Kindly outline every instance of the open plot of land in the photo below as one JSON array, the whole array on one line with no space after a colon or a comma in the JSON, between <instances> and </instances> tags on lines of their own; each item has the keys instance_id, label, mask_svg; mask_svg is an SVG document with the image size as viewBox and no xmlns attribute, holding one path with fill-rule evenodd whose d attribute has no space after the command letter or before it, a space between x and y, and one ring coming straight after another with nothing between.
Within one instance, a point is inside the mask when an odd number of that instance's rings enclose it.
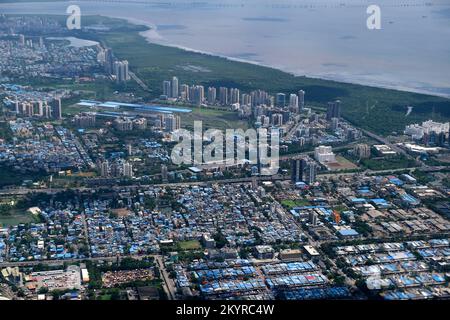
<instances>
[{"instance_id":1,"label":"open plot of land","mask_svg":"<svg viewBox=\"0 0 450 320\"><path fill-rule=\"evenodd\" d=\"M361 164L371 170L387 170L414 167L416 164L414 160L407 159L405 156L395 156L397 157L383 158L362 159Z\"/></svg>"},{"instance_id":2,"label":"open plot of land","mask_svg":"<svg viewBox=\"0 0 450 320\"><path fill-rule=\"evenodd\" d=\"M195 240L189 240L191 241L186 241L178 242L177 245L178 246L180 250L193 250L200 249L201 247L201 245L199 241Z\"/></svg>"},{"instance_id":3,"label":"open plot of land","mask_svg":"<svg viewBox=\"0 0 450 320\"><path fill-rule=\"evenodd\" d=\"M30 180L34 181L39 180L45 178L46 174L45 172L22 173L11 168L10 167L0 166L0 188L10 185L18 185L22 184L26 180Z\"/></svg>"},{"instance_id":4,"label":"open plot of land","mask_svg":"<svg viewBox=\"0 0 450 320\"><path fill-rule=\"evenodd\" d=\"M336 156L336 162L334 163L327 163L327 168L332 171L347 170L357 169L359 167L347 159L341 156Z\"/></svg>"},{"instance_id":5,"label":"open plot of land","mask_svg":"<svg viewBox=\"0 0 450 320\"><path fill-rule=\"evenodd\" d=\"M236 113L229 111L225 111L213 109L203 108L193 108L191 113L187 113L181 114L182 127L193 130L194 125L194 121L203 121L203 129L214 128L222 130L229 129L247 129L248 125L247 121L239 119L238 115Z\"/></svg>"},{"instance_id":6,"label":"open plot of land","mask_svg":"<svg viewBox=\"0 0 450 320\"><path fill-rule=\"evenodd\" d=\"M287 207L290 209L295 208L293 207L307 206L311 205L310 202L304 199L300 199L302 200L282 200L281 203L282 205Z\"/></svg>"},{"instance_id":7,"label":"open plot of land","mask_svg":"<svg viewBox=\"0 0 450 320\"><path fill-rule=\"evenodd\" d=\"M38 218L29 213L22 211L16 210L12 210L7 214L0 214L0 227L5 227L19 225L17 224L36 222Z\"/></svg>"}]
</instances>

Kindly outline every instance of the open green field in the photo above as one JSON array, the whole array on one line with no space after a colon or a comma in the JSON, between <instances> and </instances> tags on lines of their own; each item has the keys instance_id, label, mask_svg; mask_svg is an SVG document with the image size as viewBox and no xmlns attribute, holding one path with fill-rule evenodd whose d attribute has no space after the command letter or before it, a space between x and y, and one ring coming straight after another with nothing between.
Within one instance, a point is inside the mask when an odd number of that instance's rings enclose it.
<instances>
[{"instance_id":1,"label":"open green field","mask_svg":"<svg viewBox=\"0 0 450 320\"><path fill-rule=\"evenodd\" d=\"M413 167L417 165L414 160L407 159L405 156L399 155L398 156L379 159L365 159L361 160L361 164L365 167L371 170L384 170L399 169Z\"/></svg>"},{"instance_id":2,"label":"open green field","mask_svg":"<svg viewBox=\"0 0 450 320\"><path fill-rule=\"evenodd\" d=\"M181 250L194 250L201 249L201 245L199 241L195 240L191 240L187 241L182 241L177 243L177 247Z\"/></svg>"},{"instance_id":3,"label":"open green field","mask_svg":"<svg viewBox=\"0 0 450 320\"><path fill-rule=\"evenodd\" d=\"M336 163L327 164L328 169L332 171L347 170L357 169L359 167L358 166L349 160L342 156L338 155L337 157L336 155Z\"/></svg>"},{"instance_id":4,"label":"open green field","mask_svg":"<svg viewBox=\"0 0 450 320\"><path fill-rule=\"evenodd\" d=\"M0 216L0 227L4 227L13 226L23 223L27 223L36 222L38 221L38 219L29 213L22 210L13 209L7 214L1 213Z\"/></svg>"},{"instance_id":5,"label":"open green field","mask_svg":"<svg viewBox=\"0 0 450 320\"><path fill-rule=\"evenodd\" d=\"M305 199L301 199L303 200L283 200L282 199L281 204L289 209L289 210L294 208L296 207L307 206L311 205L311 203Z\"/></svg>"},{"instance_id":6,"label":"open green field","mask_svg":"<svg viewBox=\"0 0 450 320\"><path fill-rule=\"evenodd\" d=\"M29 214L16 214L18 215L4 216L0 216L0 226L2 227L6 227L18 225L18 224L36 222L36 220Z\"/></svg>"},{"instance_id":7,"label":"open green field","mask_svg":"<svg viewBox=\"0 0 450 320\"><path fill-rule=\"evenodd\" d=\"M10 130L7 122L3 121L1 122L0 123L0 139L4 139L4 140L8 141L12 138L12 134Z\"/></svg>"},{"instance_id":8,"label":"open green field","mask_svg":"<svg viewBox=\"0 0 450 320\"><path fill-rule=\"evenodd\" d=\"M203 127L205 129L212 128L216 128L221 130L241 128L245 130L249 127L247 121L239 119L237 113L229 111L225 111L212 109L202 108L195 107L191 113L187 113L181 114L181 121L182 127L188 129L193 130L194 121L202 121Z\"/></svg>"},{"instance_id":9,"label":"open green field","mask_svg":"<svg viewBox=\"0 0 450 320\"><path fill-rule=\"evenodd\" d=\"M0 166L0 188L10 185L18 185L22 184L24 180L28 180L37 181L42 179L46 177L45 172L22 173L5 166Z\"/></svg>"}]
</instances>

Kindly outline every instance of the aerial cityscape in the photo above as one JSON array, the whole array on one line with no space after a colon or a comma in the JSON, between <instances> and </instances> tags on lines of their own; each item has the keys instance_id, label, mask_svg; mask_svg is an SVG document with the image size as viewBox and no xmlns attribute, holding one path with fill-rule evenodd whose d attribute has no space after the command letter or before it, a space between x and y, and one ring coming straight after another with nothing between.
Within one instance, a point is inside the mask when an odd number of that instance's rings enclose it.
<instances>
[{"instance_id":1,"label":"aerial cityscape","mask_svg":"<svg viewBox=\"0 0 450 320\"><path fill-rule=\"evenodd\" d=\"M153 28L140 22L99 14L83 15L83 7L101 6L102 1L53 1L49 14L21 11L37 0L20 2L0 1L0 300L171 300L175 301L382 300L445 300L450 298L450 71L443 64L444 83L437 92L369 85L356 79L348 82L288 73L276 67L164 44L144 38ZM347 6L361 9L361 26L367 33L389 32L389 24L402 23L391 16L377 29L377 5L372 15L367 1L351 0ZM426 5L450 13L450 4L432 0ZM164 10L189 10L185 1L171 3ZM309 5L302 0L289 2L293 10L308 10ZM227 4L205 2L192 6L214 6L211 10L227 10ZM142 8L162 10L158 3L142 1ZM345 4L329 6L326 10L344 10ZM214 310L199 309L205 317ZM269 23L275 18L265 17L260 23ZM445 47L435 49L448 57ZM105 6L125 6L120 1ZM174 25L164 27L184 31ZM411 1L415 11L419 3Z\"/></svg>"}]
</instances>

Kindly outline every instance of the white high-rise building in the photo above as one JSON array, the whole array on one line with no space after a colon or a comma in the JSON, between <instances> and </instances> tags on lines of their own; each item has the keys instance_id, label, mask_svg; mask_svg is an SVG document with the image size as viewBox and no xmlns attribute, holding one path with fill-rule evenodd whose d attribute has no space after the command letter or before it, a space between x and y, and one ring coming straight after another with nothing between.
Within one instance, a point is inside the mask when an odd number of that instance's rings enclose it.
<instances>
[{"instance_id":1,"label":"white high-rise building","mask_svg":"<svg viewBox=\"0 0 450 320\"><path fill-rule=\"evenodd\" d=\"M165 127L166 131L171 132L178 130L181 126L181 121L180 116L174 115L168 115L165 119Z\"/></svg>"},{"instance_id":2,"label":"white high-rise building","mask_svg":"<svg viewBox=\"0 0 450 320\"><path fill-rule=\"evenodd\" d=\"M170 81L163 81L163 95L164 95L169 98L170 98L172 94L171 83Z\"/></svg>"},{"instance_id":3,"label":"white high-rise building","mask_svg":"<svg viewBox=\"0 0 450 320\"><path fill-rule=\"evenodd\" d=\"M282 126L283 124L283 118L282 114L276 113L274 114L272 114L272 125L277 126Z\"/></svg>"},{"instance_id":4,"label":"white high-rise building","mask_svg":"<svg viewBox=\"0 0 450 320\"><path fill-rule=\"evenodd\" d=\"M299 107L298 111L300 112L304 109L305 105L305 91L301 90L299 90L298 95L298 103Z\"/></svg>"},{"instance_id":5,"label":"white high-rise building","mask_svg":"<svg viewBox=\"0 0 450 320\"><path fill-rule=\"evenodd\" d=\"M174 98L178 98L179 94L179 89L178 78L174 76L172 79L171 86L171 97Z\"/></svg>"},{"instance_id":6,"label":"white high-rise building","mask_svg":"<svg viewBox=\"0 0 450 320\"><path fill-rule=\"evenodd\" d=\"M188 101L190 100L189 87L187 84L182 84L180 87L180 95L182 100L184 101Z\"/></svg>"},{"instance_id":7,"label":"white high-rise building","mask_svg":"<svg viewBox=\"0 0 450 320\"><path fill-rule=\"evenodd\" d=\"M109 162L106 160L100 163L100 173L102 177L106 177L109 176Z\"/></svg>"},{"instance_id":8,"label":"white high-rise building","mask_svg":"<svg viewBox=\"0 0 450 320\"><path fill-rule=\"evenodd\" d=\"M314 156L317 161L321 163L330 162L336 162L335 154L333 153L332 148L331 146L319 146L315 148L314 152Z\"/></svg>"},{"instance_id":9,"label":"white high-rise building","mask_svg":"<svg viewBox=\"0 0 450 320\"><path fill-rule=\"evenodd\" d=\"M132 164L131 164L127 162L126 161L123 165L123 175L126 177L131 177L129 178L133 177L133 168Z\"/></svg>"},{"instance_id":10,"label":"white high-rise building","mask_svg":"<svg viewBox=\"0 0 450 320\"><path fill-rule=\"evenodd\" d=\"M370 146L366 144L359 144L355 146L353 150L355 155L356 156L361 159L365 159L370 158L371 153Z\"/></svg>"},{"instance_id":11,"label":"white high-rise building","mask_svg":"<svg viewBox=\"0 0 450 320\"><path fill-rule=\"evenodd\" d=\"M290 94L289 101L289 109L292 111L297 113L299 108L299 99L297 95L295 94Z\"/></svg>"},{"instance_id":12,"label":"white high-rise building","mask_svg":"<svg viewBox=\"0 0 450 320\"><path fill-rule=\"evenodd\" d=\"M129 65L128 61L124 60L125 61L116 61L114 64L114 72L116 77L116 81L119 82L125 82L129 80L130 80L129 71Z\"/></svg>"},{"instance_id":13,"label":"white high-rise building","mask_svg":"<svg viewBox=\"0 0 450 320\"><path fill-rule=\"evenodd\" d=\"M212 87L209 87L208 90L207 98L208 104L215 104L216 100L216 88Z\"/></svg>"},{"instance_id":14,"label":"white high-rise building","mask_svg":"<svg viewBox=\"0 0 450 320\"><path fill-rule=\"evenodd\" d=\"M241 103L242 105L251 106L252 104L252 96L248 94L242 94L241 99Z\"/></svg>"},{"instance_id":15,"label":"white high-rise building","mask_svg":"<svg viewBox=\"0 0 450 320\"><path fill-rule=\"evenodd\" d=\"M414 140L422 139L423 136L432 132L435 132L436 134L449 132L450 126L450 122L444 123L435 122L431 120L430 120L423 122L421 125L417 124L413 124L406 126L404 132L406 135L410 135Z\"/></svg>"},{"instance_id":16,"label":"white high-rise building","mask_svg":"<svg viewBox=\"0 0 450 320\"><path fill-rule=\"evenodd\" d=\"M227 105L228 103L228 88L224 87L220 87L219 90L219 100L221 105Z\"/></svg>"},{"instance_id":17,"label":"white high-rise building","mask_svg":"<svg viewBox=\"0 0 450 320\"><path fill-rule=\"evenodd\" d=\"M166 165L161 165L161 176L163 181L167 181L168 179L168 169Z\"/></svg>"},{"instance_id":18,"label":"white high-rise building","mask_svg":"<svg viewBox=\"0 0 450 320\"><path fill-rule=\"evenodd\" d=\"M204 87L200 85L197 85L192 87L191 86L190 99L191 97L190 101L195 104L199 106L203 103L204 99Z\"/></svg>"},{"instance_id":19,"label":"white high-rise building","mask_svg":"<svg viewBox=\"0 0 450 320\"><path fill-rule=\"evenodd\" d=\"M233 89L230 89L230 104L234 104L239 103L240 99L240 93L239 89L235 88L231 88Z\"/></svg>"}]
</instances>

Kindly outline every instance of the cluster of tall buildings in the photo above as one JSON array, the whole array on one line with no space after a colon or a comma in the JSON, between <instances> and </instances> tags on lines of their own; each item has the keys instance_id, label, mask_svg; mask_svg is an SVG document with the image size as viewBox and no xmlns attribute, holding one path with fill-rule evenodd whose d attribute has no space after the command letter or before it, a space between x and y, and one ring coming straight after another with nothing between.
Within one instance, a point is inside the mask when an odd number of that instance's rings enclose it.
<instances>
[{"instance_id":1,"label":"cluster of tall buildings","mask_svg":"<svg viewBox=\"0 0 450 320\"><path fill-rule=\"evenodd\" d=\"M179 86L179 82L177 77L173 77L172 80L168 81L163 81L163 95L167 98L178 98L179 96L179 91L180 87ZM183 90L184 88L185 84L184 86L183 84Z\"/></svg>"},{"instance_id":2,"label":"cluster of tall buildings","mask_svg":"<svg viewBox=\"0 0 450 320\"><path fill-rule=\"evenodd\" d=\"M38 46L41 48L44 47L44 40L42 36L37 37L37 43L33 42L33 40L30 36L28 39L22 34L19 34L18 39L19 45L24 46L31 48L32 48L37 45Z\"/></svg>"},{"instance_id":3,"label":"cluster of tall buildings","mask_svg":"<svg viewBox=\"0 0 450 320\"><path fill-rule=\"evenodd\" d=\"M133 165L126 161L118 161L111 163L107 160L103 161L98 161L97 165L99 172L102 177L126 177L131 178L134 176L133 169Z\"/></svg>"},{"instance_id":4,"label":"cluster of tall buildings","mask_svg":"<svg viewBox=\"0 0 450 320\"><path fill-rule=\"evenodd\" d=\"M114 73L116 80L117 83L125 82L129 80L130 80L129 71L129 65L127 60L122 60L124 61L115 61L114 66Z\"/></svg>"},{"instance_id":5,"label":"cluster of tall buildings","mask_svg":"<svg viewBox=\"0 0 450 320\"><path fill-rule=\"evenodd\" d=\"M302 111L304 107L304 98L305 92L302 90L300 90L298 95L294 94L290 94L289 99L289 110L295 113L298 113Z\"/></svg>"},{"instance_id":6,"label":"cluster of tall buildings","mask_svg":"<svg viewBox=\"0 0 450 320\"><path fill-rule=\"evenodd\" d=\"M104 49L99 52L97 59L104 67L106 73L115 77L117 83L121 83L130 80L129 69L129 64L127 60L119 60L115 58L113 54L111 49Z\"/></svg>"},{"instance_id":7,"label":"cluster of tall buildings","mask_svg":"<svg viewBox=\"0 0 450 320\"><path fill-rule=\"evenodd\" d=\"M369 145L365 144L357 144L353 149L353 153L357 158L362 159L366 159L370 158L371 154L371 149Z\"/></svg>"},{"instance_id":8,"label":"cluster of tall buildings","mask_svg":"<svg viewBox=\"0 0 450 320\"><path fill-rule=\"evenodd\" d=\"M332 148L331 146L319 146L315 148L314 152L314 156L317 161L321 163L325 163L336 162L335 154L333 153Z\"/></svg>"},{"instance_id":9,"label":"cluster of tall buildings","mask_svg":"<svg viewBox=\"0 0 450 320\"><path fill-rule=\"evenodd\" d=\"M249 93L242 93L238 88L218 87L209 87L206 89L201 85L194 85L190 86L186 84L179 85L178 77L173 77L172 79L163 81L163 90L162 99L179 99L194 104L199 105L203 104L212 105L231 106L235 105L253 107L264 105L271 108L274 107L282 108L289 107L289 110L295 113L301 112L305 106L305 91L299 89L298 94L290 94L288 102L284 93L278 93L275 98L265 91L261 90L255 90Z\"/></svg>"},{"instance_id":10,"label":"cluster of tall buildings","mask_svg":"<svg viewBox=\"0 0 450 320\"><path fill-rule=\"evenodd\" d=\"M308 157L303 158L295 158L291 160L291 179L293 183L302 182L309 184L313 184L315 182L317 170L317 165L313 160Z\"/></svg>"},{"instance_id":11,"label":"cluster of tall buildings","mask_svg":"<svg viewBox=\"0 0 450 320\"><path fill-rule=\"evenodd\" d=\"M56 98L50 102L49 105L47 101L27 102L29 101L21 102L16 100L15 104L15 108L16 114L21 115L28 117L40 117L50 119L50 118L57 119L61 119L62 117L61 99Z\"/></svg>"},{"instance_id":12,"label":"cluster of tall buildings","mask_svg":"<svg viewBox=\"0 0 450 320\"><path fill-rule=\"evenodd\" d=\"M154 126L163 130L167 132L173 132L180 129L181 127L181 118L179 115L171 114L158 114L157 118L155 121Z\"/></svg>"},{"instance_id":13,"label":"cluster of tall buildings","mask_svg":"<svg viewBox=\"0 0 450 320\"><path fill-rule=\"evenodd\" d=\"M447 140L450 144L450 122L446 123L440 123L429 120L419 124L413 124L406 126L404 133L410 136L414 140L419 141L423 144L429 146L444 146Z\"/></svg>"},{"instance_id":14,"label":"cluster of tall buildings","mask_svg":"<svg viewBox=\"0 0 450 320\"><path fill-rule=\"evenodd\" d=\"M117 117L113 122L113 127L119 131L145 130L147 127L147 119L143 118L140 118L132 119L128 117Z\"/></svg>"},{"instance_id":15,"label":"cluster of tall buildings","mask_svg":"<svg viewBox=\"0 0 450 320\"><path fill-rule=\"evenodd\" d=\"M305 106L305 91L301 90L299 90L297 95L292 93L290 94L288 100L285 93L277 93L276 96L276 101L275 106L279 108L283 108L287 106L288 106L290 111L297 113L301 112Z\"/></svg>"},{"instance_id":16,"label":"cluster of tall buildings","mask_svg":"<svg viewBox=\"0 0 450 320\"><path fill-rule=\"evenodd\" d=\"M165 130L169 132L173 132L180 129L181 127L181 120L180 116L171 114L164 117L164 124Z\"/></svg>"},{"instance_id":17,"label":"cluster of tall buildings","mask_svg":"<svg viewBox=\"0 0 450 320\"><path fill-rule=\"evenodd\" d=\"M337 118L338 120L341 116L341 101L339 100L335 100L337 101L329 102L328 103L326 116L326 120L331 121L332 118Z\"/></svg>"},{"instance_id":18,"label":"cluster of tall buildings","mask_svg":"<svg viewBox=\"0 0 450 320\"><path fill-rule=\"evenodd\" d=\"M74 116L73 121L76 127L81 128L90 128L95 126L96 122L96 117L95 113L87 112L83 112Z\"/></svg>"},{"instance_id":19,"label":"cluster of tall buildings","mask_svg":"<svg viewBox=\"0 0 450 320\"><path fill-rule=\"evenodd\" d=\"M200 105L204 103L205 99L205 90L203 86L199 85L194 85L190 86L185 84L179 86L177 77L173 77L172 81L163 81L163 92L162 99L179 99L196 105Z\"/></svg>"}]
</instances>

